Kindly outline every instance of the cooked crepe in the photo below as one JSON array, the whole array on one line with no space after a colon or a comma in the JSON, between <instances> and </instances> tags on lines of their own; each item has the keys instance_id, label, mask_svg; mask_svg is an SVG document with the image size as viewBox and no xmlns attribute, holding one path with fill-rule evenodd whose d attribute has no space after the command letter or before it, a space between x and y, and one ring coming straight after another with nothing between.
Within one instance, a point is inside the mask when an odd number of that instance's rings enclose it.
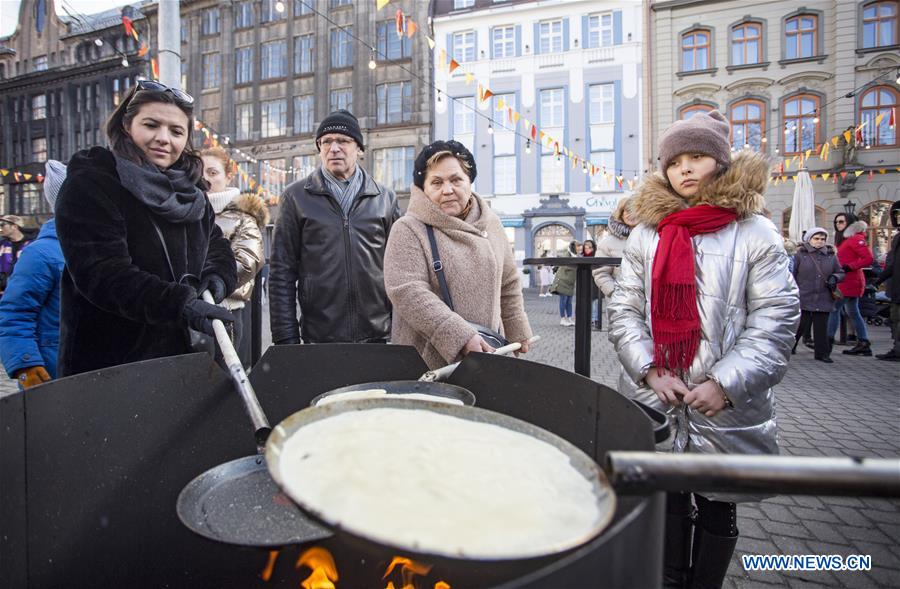
<instances>
[{"instance_id":1,"label":"cooked crepe","mask_svg":"<svg viewBox=\"0 0 900 589\"><path fill-rule=\"evenodd\" d=\"M499 426L459 418L429 410L380 408L345 412L304 425L286 440L278 462L285 488L294 499L330 523L383 543L423 552L471 559L496 559L543 555L573 547L593 536L610 509L596 496L593 483L572 466L567 455L552 445L534 437ZM613 501L608 493L602 500Z\"/></svg>"},{"instance_id":2,"label":"cooked crepe","mask_svg":"<svg viewBox=\"0 0 900 589\"><path fill-rule=\"evenodd\" d=\"M336 402L349 401L353 400L392 397L407 400L418 400L460 405L465 405L461 400L442 396L420 393L409 393L405 394L389 393L384 389L365 389L367 390L350 391L328 395L321 398L316 402L316 406L321 406Z\"/></svg>"}]
</instances>

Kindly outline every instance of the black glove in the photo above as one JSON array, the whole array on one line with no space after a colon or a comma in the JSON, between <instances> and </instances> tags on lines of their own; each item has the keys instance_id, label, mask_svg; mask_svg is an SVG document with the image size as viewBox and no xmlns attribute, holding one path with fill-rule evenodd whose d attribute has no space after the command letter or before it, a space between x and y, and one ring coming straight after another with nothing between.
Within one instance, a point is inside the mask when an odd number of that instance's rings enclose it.
<instances>
[{"instance_id":1,"label":"black glove","mask_svg":"<svg viewBox=\"0 0 900 589\"><path fill-rule=\"evenodd\" d=\"M842 265L841 267L844 272L850 272L853 270L847 265Z\"/></svg>"},{"instance_id":2,"label":"black glove","mask_svg":"<svg viewBox=\"0 0 900 589\"><path fill-rule=\"evenodd\" d=\"M831 275L826 279L826 283L829 287L834 288L837 284L837 277L833 275Z\"/></svg>"},{"instance_id":3,"label":"black glove","mask_svg":"<svg viewBox=\"0 0 900 589\"><path fill-rule=\"evenodd\" d=\"M190 328L207 334L211 336L215 337L215 333L212 326L212 319L218 319L227 323L234 323L234 318L229 311L221 307L211 304L199 299L195 299L183 307L182 316Z\"/></svg>"},{"instance_id":4,"label":"black glove","mask_svg":"<svg viewBox=\"0 0 900 589\"><path fill-rule=\"evenodd\" d=\"M209 290L215 302L219 303L224 300L227 294L225 291L225 281L219 276L217 274L211 273L202 278L198 291L200 298L205 290Z\"/></svg>"}]
</instances>

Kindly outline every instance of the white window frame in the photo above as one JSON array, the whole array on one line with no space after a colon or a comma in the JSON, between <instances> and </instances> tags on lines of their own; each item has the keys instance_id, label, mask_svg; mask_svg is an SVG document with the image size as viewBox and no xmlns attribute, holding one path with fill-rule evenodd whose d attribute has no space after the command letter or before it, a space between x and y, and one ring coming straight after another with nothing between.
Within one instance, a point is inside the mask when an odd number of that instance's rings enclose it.
<instances>
[{"instance_id":1,"label":"white window frame","mask_svg":"<svg viewBox=\"0 0 900 589\"><path fill-rule=\"evenodd\" d=\"M261 112L261 119L260 134L262 138L278 137L286 135L287 131L287 103L286 99L276 99L260 102ZM276 113L269 109L276 106Z\"/></svg>"},{"instance_id":2,"label":"white window frame","mask_svg":"<svg viewBox=\"0 0 900 589\"><path fill-rule=\"evenodd\" d=\"M564 43L563 36L564 32L563 19L556 19L552 20L541 21L538 26L539 34L539 50L541 54L554 53L559 53L563 51L564 47Z\"/></svg>"},{"instance_id":3,"label":"white window frame","mask_svg":"<svg viewBox=\"0 0 900 589\"><path fill-rule=\"evenodd\" d=\"M614 20L612 12L605 12L592 14L588 16L588 31L587 48L593 48L612 46L614 43Z\"/></svg>"},{"instance_id":4,"label":"white window frame","mask_svg":"<svg viewBox=\"0 0 900 589\"><path fill-rule=\"evenodd\" d=\"M452 57L459 63L471 62L476 60L476 32L473 30L453 32L453 53Z\"/></svg>"},{"instance_id":5,"label":"white window frame","mask_svg":"<svg viewBox=\"0 0 900 589\"><path fill-rule=\"evenodd\" d=\"M493 28L491 33L492 53L492 57L498 59L516 57L516 27L513 25L505 25L499 26Z\"/></svg>"}]
</instances>

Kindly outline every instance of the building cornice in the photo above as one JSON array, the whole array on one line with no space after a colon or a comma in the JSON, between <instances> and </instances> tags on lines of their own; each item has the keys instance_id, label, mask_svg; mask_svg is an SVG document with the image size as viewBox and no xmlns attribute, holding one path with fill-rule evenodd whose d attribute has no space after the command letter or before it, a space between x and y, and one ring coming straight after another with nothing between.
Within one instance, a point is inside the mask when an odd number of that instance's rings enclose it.
<instances>
[{"instance_id":1,"label":"building cornice","mask_svg":"<svg viewBox=\"0 0 900 589\"><path fill-rule=\"evenodd\" d=\"M654 11L685 7L697 5L705 5L715 4L732 0L664 0L659 2L651 2L650 9Z\"/></svg>"}]
</instances>

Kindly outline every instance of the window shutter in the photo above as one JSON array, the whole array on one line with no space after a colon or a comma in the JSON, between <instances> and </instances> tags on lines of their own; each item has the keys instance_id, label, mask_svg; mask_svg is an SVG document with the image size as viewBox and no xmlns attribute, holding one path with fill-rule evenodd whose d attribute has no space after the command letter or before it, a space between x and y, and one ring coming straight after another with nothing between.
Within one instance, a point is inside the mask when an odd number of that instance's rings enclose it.
<instances>
[{"instance_id":1,"label":"window shutter","mask_svg":"<svg viewBox=\"0 0 900 589\"><path fill-rule=\"evenodd\" d=\"M613 41L615 45L621 44L623 42L622 21L622 10L618 10L613 12Z\"/></svg>"},{"instance_id":2,"label":"window shutter","mask_svg":"<svg viewBox=\"0 0 900 589\"><path fill-rule=\"evenodd\" d=\"M453 58L454 53L453 44L454 35L452 33L447 35L446 46L446 50L448 54L448 61Z\"/></svg>"},{"instance_id":3,"label":"window shutter","mask_svg":"<svg viewBox=\"0 0 900 589\"><path fill-rule=\"evenodd\" d=\"M590 48L589 37L589 15L583 15L581 20L582 22L581 45L584 49Z\"/></svg>"},{"instance_id":4,"label":"window shutter","mask_svg":"<svg viewBox=\"0 0 900 589\"><path fill-rule=\"evenodd\" d=\"M540 54L540 22L535 22L534 25L533 54L537 55Z\"/></svg>"},{"instance_id":5,"label":"window shutter","mask_svg":"<svg viewBox=\"0 0 900 589\"><path fill-rule=\"evenodd\" d=\"M522 56L522 50L521 37L522 39L521 30L521 25L516 25L515 30L515 56Z\"/></svg>"},{"instance_id":6,"label":"window shutter","mask_svg":"<svg viewBox=\"0 0 900 589\"><path fill-rule=\"evenodd\" d=\"M495 39L494 35L496 27L491 27L489 30L489 44L490 58L493 59L495 58L494 51L495 43Z\"/></svg>"},{"instance_id":7,"label":"window shutter","mask_svg":"<svg viewBox=\"0 0 900 589\"><path fill-rule=\"evenodd\" d=\"M568 51L570 46L569 23L569 18L565 18L563 21L562 34L563 32L563 51Z\"/></svg>"}]
</instances>

